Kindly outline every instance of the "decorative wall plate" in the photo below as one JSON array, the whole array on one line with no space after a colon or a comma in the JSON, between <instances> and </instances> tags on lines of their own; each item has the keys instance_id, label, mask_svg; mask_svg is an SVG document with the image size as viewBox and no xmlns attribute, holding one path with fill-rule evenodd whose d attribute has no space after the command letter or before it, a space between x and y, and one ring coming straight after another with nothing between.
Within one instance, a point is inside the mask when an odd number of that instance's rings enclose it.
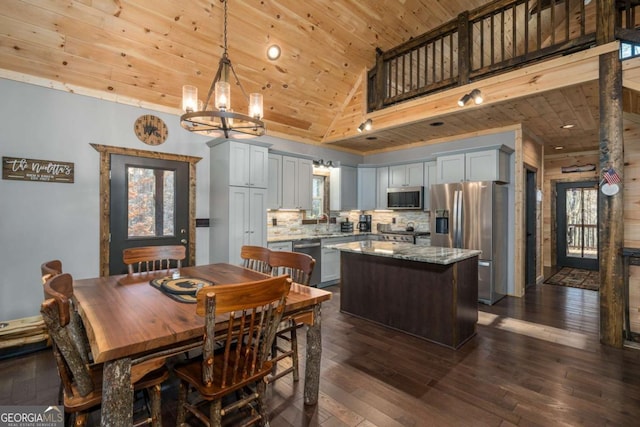
<instances>
[{"instance_id":1,"label":"decorative wall plate","mask_svg":"<svg viewBox=\"0 0 640 427\"><path fill-rule=\"evenodd\" d=\"M619 191L619 186L615 183L611 184L605 183L601 186L601 189L602 193L608 196L612 196L618 193Z\"/></svg>"},{"instance_id":2,"label":"decorative wall plate","mask_svg":"<svg viewBox=\"0 0 640 427\"><path fill-rule=\"evenodd\" d=\"M134 125L134 132L139 139L146 144L155 146L164 143L168 135L168 130L164 121L160 118L154 115L143 115L137 119Z\"/></svg>"}]
</instances>

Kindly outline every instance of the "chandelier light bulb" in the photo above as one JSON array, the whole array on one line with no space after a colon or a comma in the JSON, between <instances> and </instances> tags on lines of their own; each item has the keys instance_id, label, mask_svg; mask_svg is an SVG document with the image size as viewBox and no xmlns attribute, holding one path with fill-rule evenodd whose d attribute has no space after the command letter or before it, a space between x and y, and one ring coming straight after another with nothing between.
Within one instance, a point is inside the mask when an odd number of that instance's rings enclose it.
<instances>
[{"instance_id":1,"label":"chandelier light bulb","mask_svg":"<svg viewBox=\"0 0 640 427\"><path fill-rule=\"evenodd\" d=\"M225 81L219 81L215 83L215 105L217 109L224 111L230 108L230 84Z\"/></svg>"},{"instance_id":2,"label":"chandelier light bulb","mask_svg":"<svg viewBox=\"0 0 640 427\"><path fill-rule=\"evenodd\" d=\"M196 111L198 107L198 91L197 87L190 85L184 85L182 88L182 107L183 111L188 112Z\"/></svg>"},{"instance_id":3,"label":"chandelier light bulb","mask_svg":"<svg viewBox=\"0 0 640 427\"><path fill-rule=\"evenodd\" d=\"M263 98L262 94L258 93L250 93L249 111L249 115L254 118L259 119L263 118Z\"/></svg>"}]
</instances>

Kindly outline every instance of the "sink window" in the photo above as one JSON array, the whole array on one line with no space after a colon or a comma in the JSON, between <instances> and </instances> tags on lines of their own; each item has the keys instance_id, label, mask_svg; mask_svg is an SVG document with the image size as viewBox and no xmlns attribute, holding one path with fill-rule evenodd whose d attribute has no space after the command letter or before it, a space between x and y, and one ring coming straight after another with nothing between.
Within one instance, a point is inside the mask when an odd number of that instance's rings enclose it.
<instances>
[{"instance_id":1,"label":"sink window","mask_svg":"<svg viewBox=\"0 0 640 427\"><path fill-rule=\"evenodd\" d=\"M325 214L329 215L329 171L319 170L314 169L312 184L312 209L304 212L304 216L303 223L310 223L315 222L320 215ZM322 221L324 223L324 217Z\"/></svg>"}]
</instances>

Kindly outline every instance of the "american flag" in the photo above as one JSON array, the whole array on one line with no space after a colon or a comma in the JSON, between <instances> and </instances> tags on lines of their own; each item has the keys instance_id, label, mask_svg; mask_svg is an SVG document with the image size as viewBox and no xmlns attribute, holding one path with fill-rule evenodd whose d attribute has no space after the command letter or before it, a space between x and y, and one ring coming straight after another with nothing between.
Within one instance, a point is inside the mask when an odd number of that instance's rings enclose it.
<instances>
[{"instance_id":1,"label":"american flag","mask_svg":"<svg viewBox=\"0 0 640 427\"><path fill-rule=\"evenodd\" d=\"M621 180L619 176L615 171L613 168L610 168L603 173L603 177L607 182L609 184L617 183L621 182Z\"/></svg>"}]
</instances>

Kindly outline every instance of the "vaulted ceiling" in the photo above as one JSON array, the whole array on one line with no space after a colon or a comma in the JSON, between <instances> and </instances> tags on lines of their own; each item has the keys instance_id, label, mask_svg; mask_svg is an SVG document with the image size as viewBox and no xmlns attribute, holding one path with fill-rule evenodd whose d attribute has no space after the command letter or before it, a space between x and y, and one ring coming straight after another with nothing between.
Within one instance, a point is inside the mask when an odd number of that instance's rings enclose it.
<instances>
[{"instance_id":1,"label":"vaulted ceiling","mask_svg":"<svg viewBox=\"0 0 640 427\"><path fill-rule=\"evenodd\" d=\"M223 35L223 4L218 0L1 0L0 5L0 76L179 114L182 84L197 85L202 99L209 88L222 53ZM268 134L308 143L323 144L347 104L352 101L354 88L362 85L366 70L374 66L376 47L385 51L457 17L459 13L488 4L490 0L378 0L374 1L334 0L301 1L297 0L229 0L228 42L229 56L246 91L263 93ZM598 88L594 81L505 103L433 117L410 126L401 126L371 134L376 140L355 139L351 134L332 140L329 146L362 153L396 148L523 122L550 147L574 141L573 151L596 148L598 129ZM282 46L282 55L276 62L266 59L266 48L273 43ZM238 91L231 91L234 110L246 110L246 105ZM572 117L579 127L570 133L560 129L562 121ZM627 101L637 107L637 93L627 92ZM438 127L429 126L434 121L444 122Z\"/></svg>"}]
</instances>

